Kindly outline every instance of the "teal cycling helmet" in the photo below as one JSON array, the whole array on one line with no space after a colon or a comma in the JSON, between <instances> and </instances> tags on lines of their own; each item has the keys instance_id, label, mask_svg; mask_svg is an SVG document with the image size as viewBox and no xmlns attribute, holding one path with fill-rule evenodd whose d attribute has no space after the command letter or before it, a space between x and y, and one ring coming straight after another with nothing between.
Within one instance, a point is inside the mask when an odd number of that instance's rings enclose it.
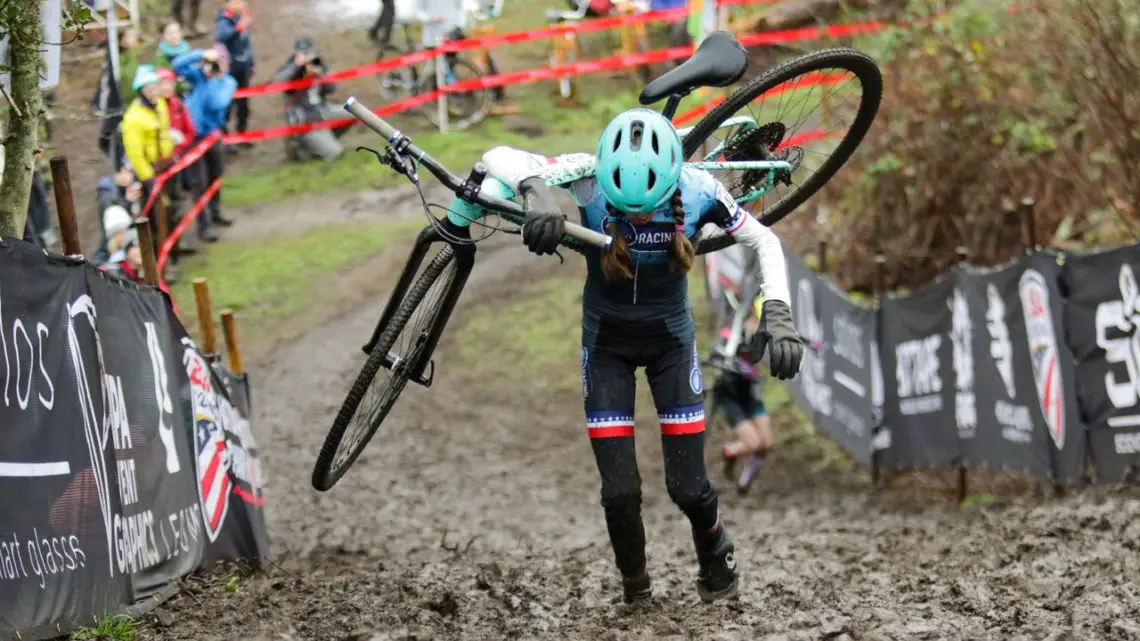
<instances>
[{"instance_id":1,"label":"teal cycling helmet","mask_svg":"<svg viewBox=\"0 0 1140 641\"><path fill-rule=\"evenodd\" d=\"M671 197L676 190L681 173L683 152L680 138L670 121L655 111L640 108L624 112L613 119L603 131L597 147L595 176L606 200L617 209L628 214L649 214Z\"/></svg>"}]
</instances>

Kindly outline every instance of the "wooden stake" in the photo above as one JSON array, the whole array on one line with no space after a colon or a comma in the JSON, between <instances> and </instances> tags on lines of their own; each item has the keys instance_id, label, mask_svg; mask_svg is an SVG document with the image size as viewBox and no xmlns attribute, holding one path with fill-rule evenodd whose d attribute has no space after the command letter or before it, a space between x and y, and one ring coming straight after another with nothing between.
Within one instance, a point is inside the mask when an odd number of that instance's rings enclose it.
<instances>
[{"instance_id":1,"label":"wooden stake","mask_svg":"<svg viewBox=\"0 0 1140 641\"><path fill-rule=\"evenodd\" d=\"M1031 250L1036 248L1038 244L1036 232L1035 215L1035 199L1029 196L1025 196L1021 201L1022 217L1024 222L1025 238L1027 248Z\"/></svg>"},{"instance_id":2,"label":"wooden stake","mask_svg":"<svg viewBox=\"0 0 1140 641\"><path fill-rule=\"evenodd\" d=\"M234 317L232 311L228 309L223 309L220 314L222 323L224 339L226 344L231 372L236 375L240 375L243 371L238 342Z\"/></svg>"},{"instance_id":3,"label":"wooden stake","mask_svg":"<svg viewBox=\"0 0 1140 641\"><path fill-rule=\"evenodd\" d=\"M144 273L144 281L148 286L157 287L159 283L156 261L154 241L151 230L149 217L139 217L134 220L134 228L137 234L141 253Z\"/></svg>"},{"instance_id":4,"label":"wooden stake","mask_svg":"<svg viewBox=\"0 0 1140 641\"><path fill-rule=\"evenodd\" d=\"M818 241L818 270L821 275L826 275L828 270L827 253L827 242L824 238Z\"/></svg>"},{"instance_id":5,"label":"wooden stake","mask_svg":"<svg viewBox=\"0 0 1140 641\"><path fill-rule=\"evenodd\" d=\"M204 355L211 356L216 353L216 339L212 317L211 301L209 295L206 279L202 277L193 279L193 287L195 295L198 319L202 338L202 344Z\"/></svg>"},{"instance_id":6,"label":"wooden stake","mask_svg":"<svg viewBox=\"0 0 1140 641\"><path fill-rule=\"evenodd\" d=\"M54 156L49 163L52 176L59 226L64 253L73 256L78 256L82 254L78 230L74 200L66 156Z\"/></svg>"}]
</instances>

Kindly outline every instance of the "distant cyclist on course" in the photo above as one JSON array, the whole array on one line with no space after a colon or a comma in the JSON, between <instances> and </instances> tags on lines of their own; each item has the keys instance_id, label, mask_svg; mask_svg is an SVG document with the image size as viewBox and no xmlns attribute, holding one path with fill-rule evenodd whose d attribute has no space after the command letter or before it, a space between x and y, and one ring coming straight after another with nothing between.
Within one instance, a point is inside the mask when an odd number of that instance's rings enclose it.
<instances>
[{"instance_id":1,"label":"distant cyclist on course","mask_svg":"<svg viewBox=\"0 0 1140 641\"><path fill-rule=\"evenodd\" d=\"M735 355L724 354L724 344L729 330L725 327L713 351L723 356L730 356L730 366L719 371L712 389L714 405L724 416L737 438L725 446L722 452L726 476L735 481L739 493L746 493L757 476L763 468L767 453L775 446L769 419L764 402L759 374L750 364L753 359L747 345L740 346ZM736 468L741 461L743 465L737 475Z\"/></svg>"},{"instance_id":2,"label":"distant cyclist on course","mask_svg":"<svg viewBox=\"0 0 1140 641\"><path fill-rule=\"evenodd\" d=\"M603 131L597 147L595 177L581 179L566 186L578 206L583 223L593 230L606 230L615 240L607 251L586 248L588 272L583 295L582 374L588 432L602 479L601 500L626 603L648 599L652 593L645 552L645 534L641 516L641 490L634 445L635 369L644 366L660 420L668 494L690 520L699 564L697 591L704 602L735 596L739 587L733 545L720 518L717 494L708 480L704 460L704 412L702 379L687 291L687 273L695 259L691 239L705 223L714 223L757 254L765 285L763 315L752 354L759 360L767 349L772 375L785 380L799 371L804 347L792 321L785 263L778 237L739 207L725 188L706 171L682 168L682 143L672 124L661 113L635 108L616 117ZM490 173L520 193L526 217L522 233L525 244L537 255L554 253L563 235L565 217L540 174L551 165L573 166L591 159L587 153L548 158L499 146L483 155Z\"/></svg>"}]
</instances>

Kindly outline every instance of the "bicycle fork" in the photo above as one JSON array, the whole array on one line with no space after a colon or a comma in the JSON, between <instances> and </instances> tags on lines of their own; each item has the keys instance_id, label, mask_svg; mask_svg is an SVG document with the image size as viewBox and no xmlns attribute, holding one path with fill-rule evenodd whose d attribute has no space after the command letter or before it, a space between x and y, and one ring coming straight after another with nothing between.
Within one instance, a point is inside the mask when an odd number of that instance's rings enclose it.
<instances>
[{"instance_id":1,"label":"bicycle fork","mask_svg":"<svg viewBox=\"0 0 1140 641\"><path fill-rule=\"evenodd\" d=\"M467 279L472 271L476 248L474 244L454 244L448 243L454 253L452 260L456 261L457 271L445 294L437 316L426 333L422 333L414 339L417 344L413 351L416 355L416 362L406 364L410 371L409 380L426 387L431 387L434 374L434 361L431 357L448 322ZM435 227L429 225L418 234L411 253L394 290L390 296L369 340L361 349L366 354L370 354L375 347L381 335L412 285L421 266L432 245L447 242ZM463 238L469 237L469 230L454 225L445 220L441 224L447 228L445 233ZM384 367L389 370L396 366L403 366L397 355L390 352L384 359ZM423 350L418 349L419 343L423 343Z\"/></svg>"}]
</instances>

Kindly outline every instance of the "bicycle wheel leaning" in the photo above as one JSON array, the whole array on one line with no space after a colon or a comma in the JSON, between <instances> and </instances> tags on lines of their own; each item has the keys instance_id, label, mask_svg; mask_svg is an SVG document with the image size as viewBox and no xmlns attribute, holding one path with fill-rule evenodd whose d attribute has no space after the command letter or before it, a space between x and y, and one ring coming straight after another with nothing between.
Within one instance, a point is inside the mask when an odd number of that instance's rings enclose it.
<instances>
[{"instance_id":1,"label":"bicycle wheel leaning","mask_svg":"<svg viewBox=\"0 0 1140 641\"><path fill-rule=\"evenodd\" d=\"M487 89L481 88L469 91L445 94L449 128L457 130L466 129L482 120L489 112L491 106L490 93ZM438 57L435 64L444 64L444 85L484 77L478 67L467 60L457 56L445 64ZM437 128L440 124L438 100L424 104L423 111L425 117ZM438 87L435 65L429 65L423 73L432 75L420 79L425 88L425 92L434 92Z\"/></svg>"},{"instance_id":2,"label":"bicycle wheel leaning","mask_svg":"<svg viewBox=\"0 0 1140 641\"><path fill-rule=\"evenodd\" d=\"M350 389L319 452L312 477L312 484L316 490L326 491L338 482L357 459L390 411L406 385L412 373L420 368L426 338L439 320L445 296L459 271L453 247L444 245L423 271L393 314ZM388 373L381 384L376 378L383 368ZM390 356L393 362L385 368L385 362ZM365 404L366 396L372 403Z\"/></svg>"},{"instance_id":3,"label":"bicycle wheel leaning","mask_svg":"<svg viewBox=\"0 0 1140 641\"><path fill-rule=\"evenodd\" d=\"M713 171L730 192L765 225L770 226L787 216L825 185L848 160L871 127L882 99L882 74L870 57L851 48L835 48L799 56L769 70L737 89L696 124L682 142L687 160L705 146L704 161L786 160L792 167L791 172L762 170L735 171L730 168ZM701 237L699 253L713 252L733 244L732 238L720 231ZM855 105L837 94L849 88L858 88ZM836 130L836 120L846 114L852 115L850 124L844 131ZM733 118L743 110L748 110L741 118Z\"/></svg>"}]
</instances>

